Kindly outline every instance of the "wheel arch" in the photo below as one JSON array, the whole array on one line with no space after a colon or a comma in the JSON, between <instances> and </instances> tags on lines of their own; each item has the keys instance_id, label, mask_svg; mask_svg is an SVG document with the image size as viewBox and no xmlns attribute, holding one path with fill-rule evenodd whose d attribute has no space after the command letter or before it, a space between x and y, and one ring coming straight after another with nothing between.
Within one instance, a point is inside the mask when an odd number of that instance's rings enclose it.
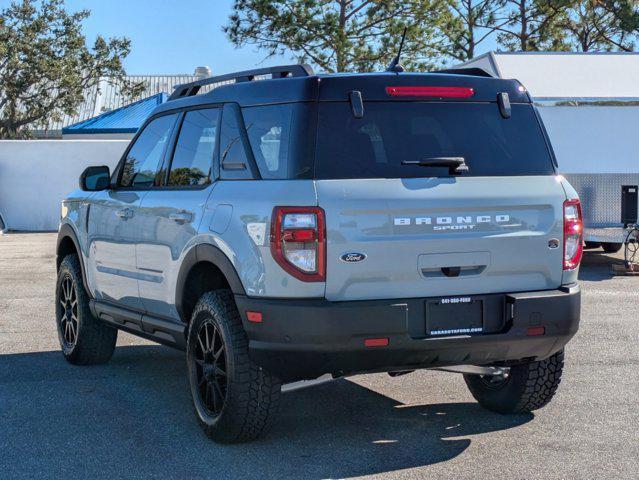
<instances>
[{"instance_id":1,"label":"wheel arch","mask_svg":"<svg viewBox=\"0 0 639 480\"><path fill-rule=\"evenodd\" d=\"M75 231L71 225L65 223L60 228L57 239L56 252L56 272L58 271L63 260L68 254L77 254L80 265L83 283L88 294L91 296L88 290L86 272L79 242Z\"/></svg>"},{"instance_id":2,"label":"wheel arch","mask_svg":"<svg viewBox=\"0 0 639 480\"><path fill-rule=\"evenodd\" d=\"M234 295L246 295L245 290L235 268L227 256L218 248L210 244L200 244L191 248L186 254L181 266L176 284L175 305L181 320L185 323L189 322L192 310L202 293L209 290L220 288L229 288Z\"/></svg>"}]
</instances>

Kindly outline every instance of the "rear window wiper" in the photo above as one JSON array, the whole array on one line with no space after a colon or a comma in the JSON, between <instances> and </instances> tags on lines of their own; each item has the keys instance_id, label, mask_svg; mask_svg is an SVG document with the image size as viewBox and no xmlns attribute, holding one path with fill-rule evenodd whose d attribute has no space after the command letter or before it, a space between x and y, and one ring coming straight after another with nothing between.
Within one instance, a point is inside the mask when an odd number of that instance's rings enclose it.
<instances>
[{"instance_id":1,"label":"rear window wiper","mask_svg":"<svg viewBox=\"0 0 639 480\"><path fill-rule=\"evenodd\" d=\"M465 162L464 157L432 157L421 160L413 161L402 161L402 165L413 165L427 167L449 167L449 174L458 173L463 173L468 172L469 169Z\"/></svg>"}]
</instances>

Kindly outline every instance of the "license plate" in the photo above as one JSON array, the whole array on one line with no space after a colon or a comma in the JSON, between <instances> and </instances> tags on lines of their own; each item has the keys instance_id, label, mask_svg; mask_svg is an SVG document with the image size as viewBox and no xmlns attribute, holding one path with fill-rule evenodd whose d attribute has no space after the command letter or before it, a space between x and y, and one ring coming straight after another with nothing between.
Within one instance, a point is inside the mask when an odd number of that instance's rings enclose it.
<instances>
[{"instance_id":1,"label":"license plate","mask_svg":"<svg viewBox=\"0 0 639 480\"><path fill-rule=\"evenodd\" d=\"M483 333L483 303L481 299L474 299L471 297L453 297L434 300L428 300L426 306L426 330L428 335L433 336L462 335Z\"/></svg>"}]
</instances>

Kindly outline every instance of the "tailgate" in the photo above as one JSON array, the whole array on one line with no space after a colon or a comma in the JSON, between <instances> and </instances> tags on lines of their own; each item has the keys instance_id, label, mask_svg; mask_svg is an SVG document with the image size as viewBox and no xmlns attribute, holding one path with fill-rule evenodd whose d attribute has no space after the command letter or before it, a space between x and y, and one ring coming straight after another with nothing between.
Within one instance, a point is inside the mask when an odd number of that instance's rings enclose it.
<instances>
[{"instance_id":1,"label":"tailgate","mask_svg":"<svg viewBox=\"0 0 639 480\"><path fill-rule=\"evenodd\" d=\"M325 210L327 235L327 265L326 298L333 301L346 300L381 299L480 294L550 289L561 286L562 272L564 191L554 176L539 176L316 180L319 205Z\"/></svg>"}]
</instances>

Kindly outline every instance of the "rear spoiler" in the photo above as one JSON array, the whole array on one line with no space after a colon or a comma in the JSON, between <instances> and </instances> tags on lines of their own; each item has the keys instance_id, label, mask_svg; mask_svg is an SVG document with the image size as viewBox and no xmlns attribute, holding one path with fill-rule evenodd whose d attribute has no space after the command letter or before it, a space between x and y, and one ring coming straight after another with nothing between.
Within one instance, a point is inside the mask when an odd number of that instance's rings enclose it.
<instances>
[{"instance_id":1,"label":"rear spoiler","mask_svg":"<svg viewBox=\"0 0 639 480\"><path fill-rule=\"evenodd\" d=\"M484 70L480 68L472 67L474 68L459 68L438 70L431 73L455 74L460 75L476 76L485 77L489 77L493 78L493 75Z\"/></svg>"}]
</instances>

